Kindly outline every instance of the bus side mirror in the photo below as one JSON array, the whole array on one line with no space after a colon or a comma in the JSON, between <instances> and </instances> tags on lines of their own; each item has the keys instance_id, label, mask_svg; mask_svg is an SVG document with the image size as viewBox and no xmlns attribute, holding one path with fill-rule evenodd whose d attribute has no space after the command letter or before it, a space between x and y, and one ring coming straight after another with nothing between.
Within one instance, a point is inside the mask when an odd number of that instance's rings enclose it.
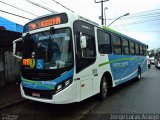
<instances>
[{"instance_id":1,"label":"bus side mirror","mask_svg":"<svg viewBox=\"0 0 160 120\"><path fill-rule=\"evenodd\" d=\"M24 39L20 38L13 41L13 56L19 59L22 59L22 56L18 55L17 50L17 44L21 42L22 42L22 40Z\"/></svg>"},{"instance_id":2,"label":"bus side mirror","mask_svg":"<svg viewBox=\"0 0 160 120\"><path fill-rule=\"evenodd\" d=\"M80 37L81 45L82 50L83 49L87 47L86 40L86 36L82 36Z\"/></svg>"}]
</instances>

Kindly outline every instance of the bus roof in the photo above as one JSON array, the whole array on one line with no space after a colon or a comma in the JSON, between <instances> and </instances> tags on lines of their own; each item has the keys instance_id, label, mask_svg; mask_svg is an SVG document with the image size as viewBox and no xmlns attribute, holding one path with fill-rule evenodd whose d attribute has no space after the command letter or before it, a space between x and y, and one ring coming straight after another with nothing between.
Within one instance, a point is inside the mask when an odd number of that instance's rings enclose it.
<instances>
[{"instance_id":1,"label":"bus roof","mask_svg":"<svg viewBox=\"0 0 160 120\"><path fill-rule=\"evenodd\" d=\"M71 14L77 16L79 20L82 20L91 24L97 27L99 27L103 29L104 30L108 31L112 33L114 33L122 37L133 40L134 41L138 42L142 44L145 44L137 40L135 40L135 39L125 35L117 31L105 26L102 26L95 22L91 20L84 17L78 15L74 13L67 12L63 12L61 13L54 13L48 14L41 16L37 17L34 19L25 24L25 26L30 23L37 20L47 17L56 15L60 14L64 14L71 15Z\"/></svg>"}]
</instances>

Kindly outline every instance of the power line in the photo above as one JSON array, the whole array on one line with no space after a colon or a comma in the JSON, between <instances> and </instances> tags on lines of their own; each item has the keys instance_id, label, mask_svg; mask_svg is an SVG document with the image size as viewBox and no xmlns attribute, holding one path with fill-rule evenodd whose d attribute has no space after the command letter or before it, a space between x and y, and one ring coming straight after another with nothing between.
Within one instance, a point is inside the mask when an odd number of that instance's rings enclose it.
<instances>
[{"instance_id":1,"label":"power line","mask_svg":"<svg viewBox=\"0 0 160 120\"><path fill-rule=\"evenodd\" d=\"M128 17L120 19L119 21L126 20L126 21L129 20L133 20L131 21L135 20L133 21L143 20L147 20L160 18L160 14L156 14L154 15L154 14L149 16L135 17L129 17L128 19ZM110 20L112 19L107 19ZM113 20L114 20L114 19L113 18Z\"/></svg>"},{"instance_id":2,"label":"power line","mask_svg":"<svg viewBox=\"0 0 160 120\"><path fill-rule=\"evenodd\" d=\"M140 21L131 23L118 25L112 27L126 26L127 25L139 24L147 22L150 22L159 21L160 19L151 19L153 20Z\"/></svg>"},{"instance_id":3,"label":"power line","mask_svg":"<svg viewBox=\"0 0 160 120\"><path fill-rule=\"evenodd\" d=\"M150 31L140 31L134 30L136 31L130 30L124 30L119 28L118 30L120 30L130 32L148 32L155 33L159 33L160 31L154 31L156 30Z\"/></svg>"},{"instance_id":4,"label":"power line","mask_svg":"<svg viewBox=\"0 0 160 120\"><path fill-rule=\"evenodd\" d=\"M121 19L125 20L128 19L134 19L132 18L137 19L141 19L150 18L157 17L155 18L160 17L160 13L153 13L151 14L144 15L138 16L132 16L132 13L131 15ZM114 18L109 18L111 19L106 19L109 20L114 20ZM116 18L115 17L115 19L116 19Z\"/></svg>"},{"instance_id":5,"label":"power line","mask_svg":"<svg viewBox=\"0 0 160 120\"><path fill-rule=\"evenodd\" d=\"M133 14L131 14L128 16L124 18L121 19L124 19L132 18L139 17L137 18L148 17L154 15L160 15L160 9L155 9L153 10L147 11ZM117 18L109 18L111 19L106 19L109 20L113 20Z\"/></svg>"},{"instance_id":6,"label":"power line","mask_svg":"<svg viewBox=\"0 0 160 120\"><path fill-rule=\"evenodd\" d=\"M53 13L57 13L57 12L51 9L46 7L34 2L29 0L24 0L32 4L44 9Z\"/></svg>"},{"instance_id":7,"label":"power line","mask_svg":"<svg viewBox=\"0 0 160 120\"><path fill-rule=\"evenodd\" d=\"M136 13L129 16L127 17L134 16L139 16L146 15L150 15L154 13L160 13L160 9L156 9L152 10L143 12Z\"/></svg>"},{"instance_id":8,"label":"power line","mask_svg":"<svg viewBox=\"0 0 160 120\"><path fill-rule=\"evenodd\" d=\"M133 15L137 15L147 13L153 12L156 11L160 11L160 9L154 9L152 10L146 11L138 13L132 14ZM152 14L153 13L151 13L151 14Z\"/></svg>"},{"instance_id":9,"label":"power line","mask_svg":"<svg viewBox=\"0 0 160 120\"><path fill-rule=\"evenodd\" d=\"M143 16L145 15L141 16L129 16L131 17L128 16L124 18L123 18L119 20L124 20L133 19L131 20L136 19L145 19L156 18L160 17L160 14L150 14L152 15L147 15ZM115 20L117 18L113 19L114 18L110 19L106 19L109 20Z\"/></svg>"},{"instance_id":10,"label":"power line","mask_svg":"<svg viewBox=\"0 0 160 120\"><path fill-rule=\"evenodd\" d=\"M160 14L156 14L158 15L152 15L148 16L136 17L126 18L123 20L128 19L134 19L132 18L137 19L147 19L160 17Z\"/></svg>"},{"instance_id":11,"label":"power line","mask_svg":"<svg viewBox=\"0 0 160 120\"><path fill-rule=\"evenodd\" d=\"M12 7L22 11L28 13L32 15L36 16L38 16L25 10L19 8L15 6L9 4L2 1L0 1L2 3Z\"/></svg>"},{"instance_id":12,"label":"power line","mask_svg":"<svg viewBox=\"0 0 160 120\"><path fill-rule=\"evenodd\" d=\"M135 18L126 18L122 19L124 18L120 19L119 20L119 21L126 20L124 21L131 20L138 21L147 20L160 18L160 14L159 16L147 16L149 17L145 16L147 17ZM114 20L113 18L112 22ZM108 21L110 21L109 19Z\"/></svg>"},{"instance_id":13,"label":"power line","mask_svg":"<svg viewBox=\"0 0 160 120\"><path fill-rule=\"evenodd\" d=\"M51 1L53 1L61 6L74 13L75 13L75 12L65 6L58 2L54 0Z\"/></svg>"},{"instance_id":14,"label":"power line","mask_svg":"<svg viewBox=\"0 0 160 120\"><path fill-rule=\"evenodd\" d=\"M152 13L148 14L144 14L137 16L132 16L132 15L125 18L124 19L137 18L144 18L149 17L160 16L160 13Z\"/></svg>"},{"instance_id":15,"label":"power line","mask_svg":"<svg viewBox=\"0 0 160 120\"><path fill-rule=\"evenodd\" d=\"M127 19L131 19L132 18L133 21L133 18L134 18L134 21L133 22L128 22L127 24L121 24L121 25L117 25L113 27L118 27L118 26L126 26L126 25L140 24L140 23L145 23L145 22L152 22L152 21L157 21L157 20L160 20L160 14L156 12L155 14L152 13L152 14L150 14L150 17L149 14L146 15L147 16L143 15L143 17L138 17L138 16L127 18L128 17L124 18L124 19L122 18L123 20L125 19L126 21ZM141 18L142 20L135 20L135 19L140 19ZM156 10L159 10L159 9L156 9ZM151 16L151 15L153 15ZM153 10L152 11L153 11ZM129 17L129 16L128 16ZM156 17L156 18L155 17Z\"/></svg>"},{"instance_id":16,"label":"power line","mask_svg":"<svg viewBox=\"0 0 160 120\"><path fill-rule=\"evenodd\" d=\"M15 16L19 17L30 20L32 19L22 16L12 13L6 11L0 10L2 12Z\"/></svg>"}]
</instances>

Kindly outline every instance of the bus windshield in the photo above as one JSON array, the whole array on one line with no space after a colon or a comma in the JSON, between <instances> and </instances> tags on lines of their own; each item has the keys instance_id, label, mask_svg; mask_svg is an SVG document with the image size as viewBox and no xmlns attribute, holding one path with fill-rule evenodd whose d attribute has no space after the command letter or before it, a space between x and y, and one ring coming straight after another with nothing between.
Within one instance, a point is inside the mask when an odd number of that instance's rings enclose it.
<instances>
[{"instance_id":1,"label":"bus windshield","mask_svg":"<svg viewBox=\"0 0 160 120\"><path fill-rule=\"evenodd\" d=\"M57 69L67 67L73 64L73 52L72 45L71 32L69 28L64 28L66 29L53 29L55 30L51 32L49 31L40 32L35 34L27 35L24 39L24 45L23 60L30 58L35 60L35 65L29 66L31 65L26 66L24 61L22 64L23 64L23 68L30 69Z\"/></svg>"}]
</instances>

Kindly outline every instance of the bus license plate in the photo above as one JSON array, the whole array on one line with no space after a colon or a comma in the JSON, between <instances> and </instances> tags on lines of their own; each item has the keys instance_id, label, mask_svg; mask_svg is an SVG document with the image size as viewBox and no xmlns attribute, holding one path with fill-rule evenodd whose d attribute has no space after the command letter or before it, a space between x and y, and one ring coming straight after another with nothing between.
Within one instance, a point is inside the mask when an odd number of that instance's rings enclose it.
<instances>
[{"instance_id":1,"label":"bus license plate","mask_svg":"<svg viewBox=\"0 0 160 120\"><path fill-rule=\"evenodd\" d=\"M40 99L40 93L34 92L32 92L32 96L35 97L39 97Z\"/></svg>"}]
</instances>

